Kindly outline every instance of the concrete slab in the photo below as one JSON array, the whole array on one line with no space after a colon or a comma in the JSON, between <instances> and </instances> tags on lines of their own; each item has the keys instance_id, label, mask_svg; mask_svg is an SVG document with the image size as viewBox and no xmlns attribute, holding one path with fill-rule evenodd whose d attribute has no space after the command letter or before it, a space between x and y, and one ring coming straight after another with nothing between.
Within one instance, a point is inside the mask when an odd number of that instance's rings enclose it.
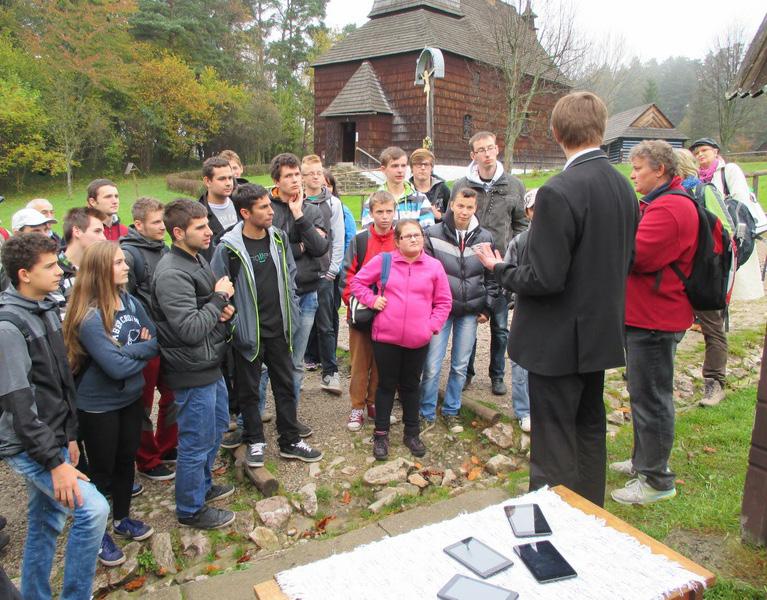
<instances>
[{"instance_id":1,"label":"concrete slab","mask_svg":"<svg viewBox=\"0 0 767 600\"><path fill-rule=\"evenodd\" d=\"M182 598L180 586L174 585L146 594L140 596L141 600L182 600Z\"/></svg>"}]
</instances>

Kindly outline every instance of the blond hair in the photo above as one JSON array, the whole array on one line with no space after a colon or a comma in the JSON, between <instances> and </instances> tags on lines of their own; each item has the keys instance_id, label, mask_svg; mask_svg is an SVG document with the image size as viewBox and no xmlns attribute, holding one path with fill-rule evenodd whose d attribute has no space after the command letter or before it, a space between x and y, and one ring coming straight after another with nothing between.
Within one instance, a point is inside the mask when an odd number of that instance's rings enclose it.
<instances>
[{"instance_id":1,"label":"blond hair","mask_svg":"<svg viewBox=\"0 0 767 600\"><path fill-rule=\"evenodd\" d=\"M693 177L698 177L698 164L690 150L682 148L678 148L674 150L677 160L677 172L682 178Z\"/></svg>"}]
</instances>

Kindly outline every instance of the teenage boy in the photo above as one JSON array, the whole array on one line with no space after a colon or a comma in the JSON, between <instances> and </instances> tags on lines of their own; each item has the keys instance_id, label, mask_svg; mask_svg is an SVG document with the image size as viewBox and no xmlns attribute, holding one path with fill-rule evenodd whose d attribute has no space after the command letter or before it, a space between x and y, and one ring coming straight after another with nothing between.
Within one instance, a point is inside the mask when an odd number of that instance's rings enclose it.
<instances>
[{"instance_id":1,"label":"teenage boy","mask_svg":"<svg viewBox=\"0 0 767 600\"><path fill-rule=\"evenodd\" d=\"M116 186L110 179L97 179L88 184L87 190L87 205L100 211L106 215L104 223L104 234L106 239L112 241L118 241L128 233L127 227L121 223L118 215L119 207L119 194Z\"/></svg>"},{"instance_id":2,"label":"teenage boy","mask_svg":"<svg viewBox=\"0 0 767 600\"><path fill-rule=\"evenodd\" d=\"M410 182L406 180L407 164L408 160L405 152L401 148L393 146L383 150L379 158L385 181L378 189L382 191L388 191L396 199L395 221L408 218L417 219L423 229L434 224L435 220L431 204L425 195L417 191ZM361 226L366 229L372 222L368 200L363 207L361 217Z\"/></svg>"},{"instance_id":3,"label":"teenage boy","mask_svg":"<svg viewBox=\"0 0 767 600\"><path fill-rule=\"evenodd\" d=\"M452 346L450 360L450 367L441 414L448 431L461 424L458 415L461 405L461 394L465 383L467 366L475 343L478 324L487 322L498 292L498 287L492 272L484 268L473 249L476 244L487 243L492 246L493 240L492 234L480 225L476 217L477 194L473 189L465 188L458 191L451 202L442 222L429 228L426 233L425 250L442 263L449 280L452 297L451 312L439 333L431 339L425 363L421 384L420 414L422 418L421 432L432 427L436 419L437 400L441 369L447 350L447 346L452 332Z\"/></svg>"},{"instance_id":4,"label":"teenage boy","mask_svg":"<svg viewBox=\"0 0 767 600\"><path fill-rule=\"evenodd\" d=\"M443 215L447 210L449 203L451 192L445 181L433 173L435 157L431 151L425 148L419 148L410 155L409 162L412 175L410 181L415 189L427 197L431 205L431 209L437 222L441 221Z\"/></svg>"},{"instance_id":5,"label":"teenage boy","mask_svg":"<svg viewBox=\"0 0 767 600\"><path fill-rule=\"evenodd\" d=\"M318 307L315 317L315 329L318 340L319 356L322 367L321 380L321 390L340 396L341 391L336 354L336 340L334 324L335 298L338 286L337 277L344 257L344 219L341 201L331 193L325 185L324 171L321 159L316 155L310 155L302 158L301 171L302 179L307 202L317 207L322 215L325 230L328 234L331 249L319 259L322 271L317 292Z\"/></svg>"},{"instance_id":6,"label":"teenage boy","mask_svg":"<svg viewBox=\"0 0 767 600\"><path fill-rule=\"evenodd\" d=\"M468 167L466 176L455 182L453 188L453 195L465 187L475 190L477 194L477 210L476 215L480 223L492 233L495 247L503 251L514 236L527 229L528 223L524 213L524 185L518 178L504 172L503 164L497 160L498 152L495 134L483 130L474 135L469 142L471 162ZM505 360L508 337L508 301L505 294L499 293L490 316L491 340L489 374L493 395L504 395L508 392L504 382ZM476 352L476 344L467 369L467 381L471 381L474 375L474 359Z\"/></svg>"},{"instance_id":7,"label":"teenage boy","mask_svg":"<svg viewBox=\"0 0 767 600\"><path fill-rule=\"evenodd\" d=\"M228 160L220 156L213 156L204 161L202 169L203 179L203 184L206 190L200 197L198 202L206 208L209 227L212 231L212 240L210 246L202 251L202 255L210 262L215 248L224 232L239 221L239 217L230 197L234 189L234 177L232 169Z\"/></svg>"},{"instance_id":8,"label":"teenage boy","mask_svg":"<svg viewBox=\"0 0 767 600\"><path fill-rule=\"evenodd\" d=\"M382 252L393 252L396 247L393 228L396 211L396 200L388 191L376 191L368 200L369 211L373 221L367 228L353 237L346 252L342 272L342 299L347 307L347 320L349 327L350 369L351 369L349 390L352 408L346 427L351 431L359 431L364 423L365 411L371 421L375 421L375 395L378 384L378 372L374 357L370 330L357 329L351 325L349 309L350 295L349 282L362 267L374 257Z\"/></svg>"},{"instance_id":9,"label":"teenage boy","mask_svg":"<svg viewBox=\"0 0 767 600\"><path fill-rule=\"evenodd\" d=\"M104 221L108 219L106 214L94 208L88 207L78 207L70 210L64 217L63 226L64 241L66 248L58 254L59 265L63 272L60 283L57 298L63 310L71 294L75 279L84 251L93 243L105 240L104 227Z\"/></svg>"},{"instance_id":10,"label":"teenage boy","mask_svg":"<svg viewBox=\"0 0 767 600\"><path fill-rule=\"evenodd\" d=\"M67 542L61 599L90 599L96 563L109 512L109 504L85 476L73 466L79 459L74 383L67 361L57 304L49 295L58 289L61 270L57 263L57 243L40 233L18 234L3 246L2 264L13 286L0 295L0 345L3 349L3 359L0 363L0 455L27 482L28 504L28 529L22 564L22 597L38 600L52 598L49 580L56 549L56 538L63 531L68 515L74 518Z\"/></svg>"},{"instance_id":11,"label":"teenage boy","mask_svg":"<svg viewBox=\"0 0 767 600\"><path fill-rule=\"evenodd\" d=\"M235 290L228 276L216 280L208 263L201 254L211 244L212 232L208 224L206 208L200 203L185 199L178 199L166 204L164 218L165 226L173 241L171 249L158 263L153 277L151 299L161 350L161 375L168 387L174 390L177 410L178 440L175 492L176 496L176 515L181 524L201 529L214 529L229 525L236 517L231 511L211 507L205 504L232 495L234 486L212 484L212 468L224 432L228 429L229 419L227 389L222 375L221 364L231 330L231 322L235 307L228 303Z\"/></svg>"},{"instance_id":12,"label":"teenage boy","mask_svg":"<svg viewBox=\"0 0 767 600\"><path fill-rule=\"evenodd\" d=\"M149 360L143 372L145 383L142 394L144 413L140 446L136 456L138 472L144 477L155 480L170 480L176 474L165 465L175 463L177 440L176 412L173 392L160 377L160 356ZM120 242L129 269L127 291L138 299L149 313L151 313L151 285L153 275L160 260L169 250L165 243L164 205L155 198L141 197L131 207L133 222L128 233ZM155 389L160 392L156 434L151 419Z\"/></svg>"},{"instance_id":13,"label":"teenage boy","mask_svg":"<svg viewBox=\"0 0 767 600\"><path fill-rule=\"evenodd\" d=\"M28 202L26 206L28 208L34 209L38 211L46 217L50 219L55 219L55 210L52 204L49 200L42 198L37 198ZM59 244L59 247L62 247L63 242L62 238L51 229L49 228L46 234Z\"/></svg>"},{"instance_id":14,"label":"teenage boy","mask_svg":"<svg viewBox=\"0 0 767 600\"><path fill-rule=\"evenodd\" d=\"M234 332L235 387L239 406L244 422L243 441L247 444L246 459L249 467L263 467L266 446L259 408L259 392L262 362L268 366L275 401L278 438L281 457L310 462L320 461L323 455L300 438L294 396L294 378L290 350L293 326L297 322L298 302L295 296L295 265L286 233L272 226L274 213L268 191L260 185L243 184L235 193L233 200L243 220L223 236L215 252L211 266L216 276L230 277L235 285L234 305L237 311L237 326Z\"/></svg>"}]
</instances>

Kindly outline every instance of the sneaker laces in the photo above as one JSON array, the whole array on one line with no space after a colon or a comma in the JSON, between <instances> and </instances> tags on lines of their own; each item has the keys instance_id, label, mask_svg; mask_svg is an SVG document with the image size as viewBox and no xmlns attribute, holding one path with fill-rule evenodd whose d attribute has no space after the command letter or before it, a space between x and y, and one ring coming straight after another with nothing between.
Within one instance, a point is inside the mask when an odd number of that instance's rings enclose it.
<instances>
[{"instance_id":1,"label":"sneaker laces","mask_svg":"<svg viewBox=\"0 0 767 600\"><path fill-rule=\"evenodd\" d=\"M300 441L294 444L293 446L296 450L297 449L303 450L308 452L312 452L313 450L304 440L300 440Z\"/></svg>"},{"instance_id":2,"label":"sneaker laces","mask_svg":"<svg viewBox=\"0 0 767 600\"><path fill-rule=\"evenodd\" d=\"M261 454L263 453L266 446L266 443L252 443L248 445L248 446L251 453L257 453Z\"/></svg>"},{"instance_id":3,"label":"sneaker laces","mask_svg":"<svg viewBox=\"0 0 767 600\"><path fill-rule=\"evenodd\" d=\"M350 420L356 420L359 418L363 418L365 412L361 409L352 409L350 417Z\"/></svg>"}]
</instances>

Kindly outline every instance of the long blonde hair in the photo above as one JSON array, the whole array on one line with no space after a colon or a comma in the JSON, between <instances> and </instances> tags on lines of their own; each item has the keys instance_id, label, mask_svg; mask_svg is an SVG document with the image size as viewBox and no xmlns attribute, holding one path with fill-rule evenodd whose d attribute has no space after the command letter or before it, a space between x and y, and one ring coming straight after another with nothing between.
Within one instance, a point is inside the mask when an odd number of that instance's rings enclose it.
<instances>
[{"instance_id":1,"label":"long blonde hair","mask_svg":"<svg viewBox=\"0 0 767 600\"><path fill-rule=\"evenodd\" d=\"M64 339L67 350L67 358L74 373L78 373L82 367L86 353L79 340L79 331L83 321L91 310L98 310L102 317L102 323L108 339L114 342L111 333L115 314L118 310L120 286L114 284L114 262L119 246L111 241L100 241L91 245L85 250L76 277L71 297L68 303L63 326Z\"/></svg>"}]
</instances>

